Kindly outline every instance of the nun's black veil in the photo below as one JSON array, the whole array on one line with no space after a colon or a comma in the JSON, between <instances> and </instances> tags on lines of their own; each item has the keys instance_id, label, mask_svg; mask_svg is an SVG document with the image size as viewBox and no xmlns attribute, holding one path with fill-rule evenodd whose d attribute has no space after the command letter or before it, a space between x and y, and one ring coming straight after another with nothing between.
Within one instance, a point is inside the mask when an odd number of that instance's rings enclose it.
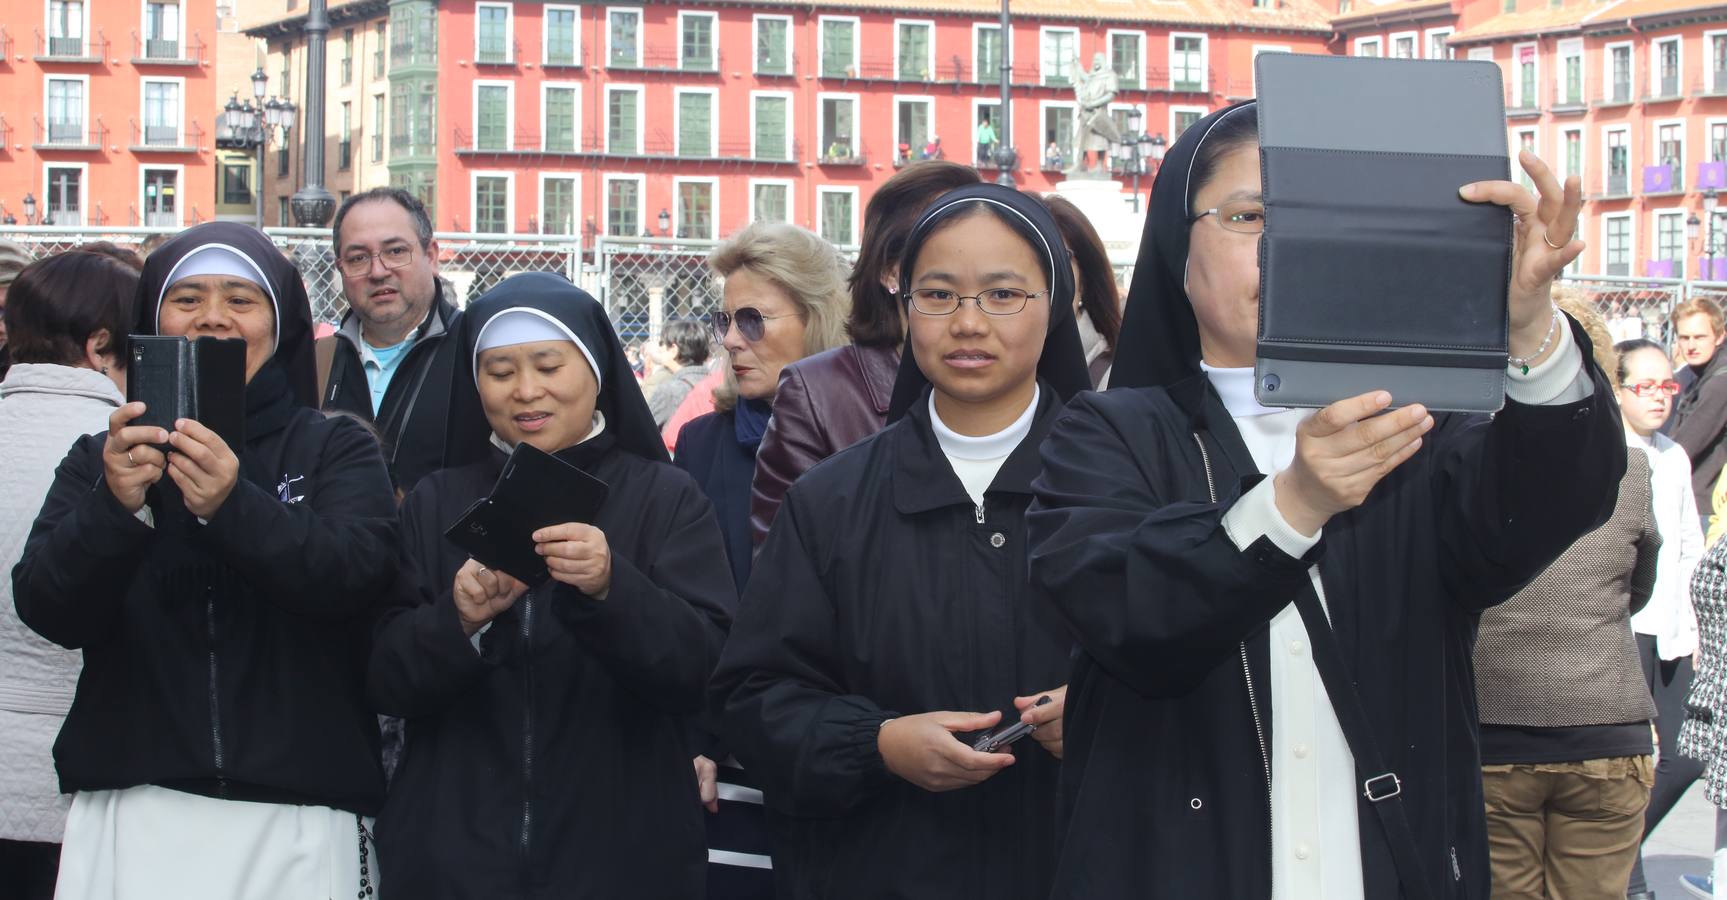
<instances>
[{"instance_id":1,"label":"nun's black veil","mask_svg":"<svg viewBox=\"0 0 1727 900\"><path fill-rule=\"evenodd\" d=\"M482 460L492 451L491 432L476 386L473 367L474 352L481 330L494 316L514 308L530 308L549 315L577 335L592 355L600 386L595 408L605 417L604 437L616 447L654 461L669 461L663 440L605 311L597 300L559 275L542 271L511 276L470 304L461 319L456 336L461 355L452 373L444 465L451 468Z\"/></svg>"},{"instance_id":2,"label":"nun's black veil","mask_svg":"<svg viewBox=\"0 0 1727 900\"><path fill-rule=\"evenodd\" d=\"M904 285L910 283L919 251L938 226L968 211L978 202L991 203L1004 210L1016 232L1023 233L1048 270L1050 321L1037 369L1039 378L1055 391L1062 403L1092 386L1073 310L1075 287L1073 271L1059 226L1042 202L1016 189L985 183L964 186L941 195L924 211L907 238L899 267ZM903 351L887 417L890 423L899 420L930 384L915 360L909 334Z\"/></svg>"},{"instance_id":3,"label":"nun's black veil","mask_svg":"<svg viewBox=\"0 0 1727 900\"><path fill-rule=\"evenodd\" d=\"M1164 386L1201 372L1198 328L1184 284L1189 248L1192 186L1190 176L1200 148L1213 129L1227 117L1255 102L1247 101L1213 113L1188 128L1166 154L1155 180L1110 378L1110 388Z\"/></svg>"}]
</instances>

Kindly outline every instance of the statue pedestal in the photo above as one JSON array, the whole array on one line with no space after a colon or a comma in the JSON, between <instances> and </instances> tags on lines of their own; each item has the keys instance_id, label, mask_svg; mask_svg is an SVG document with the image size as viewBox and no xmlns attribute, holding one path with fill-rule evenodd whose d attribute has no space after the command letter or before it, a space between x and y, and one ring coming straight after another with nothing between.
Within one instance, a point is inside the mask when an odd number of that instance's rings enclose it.
<instances>
[{"instance_id":1,"label":"statue pedestal","mask_svg":"<svg viewBox=\"0 0 1727 900\"><path fill-rule=\"evenodd\" d=\"M1053 194L1071 202L1088 218L1102 240L1112 263L1117 266L1132 266L1136 260L1146 214L1133 212L1132 197L1118 181L1098 179L1069 179L1058 183Z\"/></svg>"}]
</instances>

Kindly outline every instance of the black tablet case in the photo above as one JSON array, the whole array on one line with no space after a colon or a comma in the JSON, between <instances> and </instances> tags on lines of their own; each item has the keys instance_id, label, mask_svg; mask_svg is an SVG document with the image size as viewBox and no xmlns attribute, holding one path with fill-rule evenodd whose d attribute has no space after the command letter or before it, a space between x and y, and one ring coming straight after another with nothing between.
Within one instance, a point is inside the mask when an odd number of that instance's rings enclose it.
<instances>
[{"instance_id":1,"label":"black tablet case","mask_svg":"<svg viewBox=\"0 0 1727 900\"><path fill-rule=\"evenodd\" d=\"M1398 406L1419 402L1434 410L1490 412L1503 406L1508 339L1507 310L1512 251L1512 219L1505 207L1464 202L1457 190L1466 183L1510 178L1502 75L1496 63L1266 54L1257 58L1262 188L1268 217L1259 250L1261 285L1255 386L1259 400L1269 406L1317 407L1374 389L1389 390Z\"/></svg>"},{"instance_id":2,"label":"black tablet case","mask_svg":"<svg viewBox=\"0 0 1727 900\"><path fill-rule=\"evenodd\" d=\"M507 460L489 496L477 501L445 531L447 538L481 564L506 573L532 587L541 584L550 577L543 560L536 551L532 534L540 528L572 522L591 523L605 502L610 487L582 470L527 443L520 443Z\"/></svg>"},{"instance_id":3,"label":"black tablet case","mask_svg":"<svg viewBox=\"0 0 1727 900\"><path fill-rule=\"evenodd\" d=\"M147 411L130 424L156 426L172 432L177 419L193 419L217 433L237 456L243 453L245 437L246 344L243 340L202 337L192 339L182 336L132 335L127 395L128 401L144 401Z\"/></svg>"}]
</instances>

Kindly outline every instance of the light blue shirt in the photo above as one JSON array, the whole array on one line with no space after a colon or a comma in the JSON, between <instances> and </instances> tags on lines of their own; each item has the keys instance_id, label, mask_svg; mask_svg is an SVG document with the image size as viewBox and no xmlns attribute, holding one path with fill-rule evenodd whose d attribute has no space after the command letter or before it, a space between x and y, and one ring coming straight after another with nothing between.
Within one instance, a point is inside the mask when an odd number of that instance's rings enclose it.
<instances>
[{"instance_id":1,"label":"light blue shirt","mask_svg":"<svg viewBox=\"0 0 1727 900\"><path fill-rule=\"evenodd\" d=\"M384 348L371 347L363 338L359 343L362 365L368 380L372 403L375 416L380 410L382 402L393 376L418 336L417 330L405 340L395 346Z\"/></svg>"}]
</instances>

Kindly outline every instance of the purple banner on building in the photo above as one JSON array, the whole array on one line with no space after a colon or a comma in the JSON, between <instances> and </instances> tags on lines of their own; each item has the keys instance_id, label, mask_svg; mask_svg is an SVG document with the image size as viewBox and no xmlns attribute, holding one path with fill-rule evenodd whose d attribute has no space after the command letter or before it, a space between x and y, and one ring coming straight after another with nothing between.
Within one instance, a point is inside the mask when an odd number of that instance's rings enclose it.
<instances>
[{"instance_id":1,"label":"purple banner on building","mask_svg":"<svg viewBox=\"0 0 1727 900\"><path fill-rule=\"evenodd\" d=\"M1672 166L1646 166L1643 170L1643 193L1665 193L1673 190L1674 180L1674 171Z\"/></svg>"},{"instance_id":2,"label":"purple banner on building","mask_svg":"<svg viewBox=\"0 0 1727 900\"><path fill-rule=\"evenodd\" d=\"M1702 280L1719 282L1727 281L1727 257L1719 257L1712 259L1708 257L1700 257L1698 261L1698 270L1699 276Z\"/></svg>"},{"instance_id":3,"label":"purple banner on building","mask_svg":"<svg viewBox=\"0 0 1727 900\"><path fill-rule=\"evenodd\" d=\"M1714 189L1718 190L1727 189L1727 162L1708 162L1698 164L1698 180L1696 186L1698 190Z\"/></svg>"},{"instance_id":4,"label":"purple banner on building","mask_svg":"<svg viewBox=\"0 0 1727 900\"><path fill-rule=\"evenodd\" d=\"M1645 276L1652 278L1674 278L1675 263L1671 260L1647 260Z\"/></svg>"}]
</instances>

